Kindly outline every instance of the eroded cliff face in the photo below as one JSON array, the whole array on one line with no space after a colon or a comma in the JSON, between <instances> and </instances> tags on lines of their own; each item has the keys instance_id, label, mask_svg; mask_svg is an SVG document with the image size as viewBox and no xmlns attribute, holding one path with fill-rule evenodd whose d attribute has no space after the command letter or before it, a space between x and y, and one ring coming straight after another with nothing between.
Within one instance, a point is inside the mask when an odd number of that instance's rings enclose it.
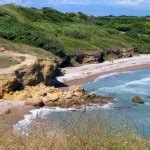
<instances>
[{"instance_id":1,"label":"eroded cliff face","mask_svg":"<svg viewBox=\"0 0 150 150\"><path fill-rule=\"evenodd\" d=\"M128 58L133 56L137 53L135 51L137 50L133 47L123 47L121 48L117 48L113 50L108 50L95 53L81 53L69 56L69 58L68 56L69 60L73 59L76 62L80 64L86 64L99 63L105 61L105 57L110 56L108 55L113 55L114 57L114 59L121 58Z\"/></svg>"},{"instance_id":2,"label":"eroded cliff face","mask_svg":"<svg viewBox=\"0 0 150 150\"><path fill-rule=\"evenodd\" d=\"M48 60L38 60L33 64L29 66L26 66L26 65L16 70L13 74L9 74L5 75L6 74L0 75L0 98L3 98L4 95L10 93L12 93L18 90L24 89L27 86L35 86L41 83L46 84L44 85L49 85L51 84L51 80L54 74L57 69L57 64L55 61L47 59Z\"/></svg>"},{"instance_id":3,"label":"eroded cliff face","mask_svg":"<svg viewBox=\"0 0 150 150\"><path fill-rule=\"evenodd\" d=\"M40 83L44 83L46 85L50 85L50 83L51 79L55 72L57 68L57 63L55 61L49 60L37 60L37 62L36 62L32 65L28 66L24 66L24 67L19 69L15 71L15 75L20 84L24 87L27 86L34 86Z\"/></svg>"},{"instance_id":4,"label":"eroded cliff face","mask_svg":"<svg viewBox=\"0 0 150 150\"><path fill-rule=\"evenodd\" d=\"M26 105L37 106L44 106L57 107L55 106L64 107L69 107L85 105L97 104L101 105L106 103L111 100L111 99L112 98L93 95L88 94L83 88L82 86L74 86L70 87L63 91L60 89L51 86L51 80L57 69L57 64L55 61L47 60L38 60L32 65L28 66L24 66L18 69L14 72L14 74L5 75L1 75L0 78L0 99L6 100L19 101L25 101Z\"/></svg>"}]
</instances>

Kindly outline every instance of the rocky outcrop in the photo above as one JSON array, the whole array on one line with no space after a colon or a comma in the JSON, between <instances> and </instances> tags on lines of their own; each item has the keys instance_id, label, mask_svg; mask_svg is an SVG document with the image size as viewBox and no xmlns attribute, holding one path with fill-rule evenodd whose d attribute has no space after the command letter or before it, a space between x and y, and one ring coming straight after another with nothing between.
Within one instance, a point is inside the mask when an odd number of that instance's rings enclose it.
<instances>
[{"instance_id":1,"label":"rocky outcrop","mask_svg":"<svg viewBox=\"0 0 150 150\"><path fill-rule=\"evenodd\" d=\"M144 100L140 97L138 96L134 96L132 99L132 101L133 103L144 104Z\"/></svg>"},{"instance_id":2,"label":"rocky outcrop","mask_svg":"<svg viewBox=\"0 0 150 150\"><path fill-rule=\"evenodd\" d=\"M123 58L128 58L133 56L135 52L134 53L134 48L122 48L121 50L120 57Z\"/></svg>"},{"instance_id":3,"label":"rocky outcrop","mask_svg":"<svg viewBox=\"0 0 150 150\"><path fill-rule=\"evenodd\" d=\"M130 47L126 48L125 47L121 48L114 50L114 55L115 53L118 57L119 58L127 58L131 57L135 55L135 48L134 47Z\"/></svg>"},{"instance_id":4,"label":"rocky outcrop","mask_svg":"<svg viewBox=\"0 0 150 150\"><path fill-rule=\"evenodd\" d=\"M51 80L57 69L57 64L55 60L47 59L43 60L37 58L30 55L25 55L26 58L24 62L16 66L13 66L13 68L9 67L10 68L5 68L6 74L1 72L0 77L0 99L9 100L25 101L27 105L38 106L53 106L68 107L84 105L90 105L91 103L95 103L102 104L106 103L109 98L92 95L90 95L86 92L84 90L82 86L73 86L64 91L61 90L53 87L50 87L51 83ZM86 54L83 61L86 63L91 63L97 60L98 59L96 55L92 55ZM21 54L12 52L12 56L17 56L19 57L23 55ZM11 51L7 51L8 54ZM34 59L34 61L31 60Z\"/></svg>"},{"instance_id":5,"label":"rocky outcrop","mask_svg":"<svg viewBox=\"0 0 150 150\"><path fill-rule=\"evenodd\" d=\"M30 66L29 67L25 66L20 69L18 69L15 73L16 77L20 84L22 84L23 87L28 86L34 86L40 83L44 83L46 85L50 85L50 81L55 72L56 68L57 70L57 65L54 61L48 60L38 60L37 62Z\"/></svg>"},{"instance_id":6,"label":"rocky outcrop","mask_svg":"<svg viewBox=\"0 0 150 150\"><path fill-rule=\"evenodd\" d=\"M13 92L15 93L8 93L3 96L3 99L19 100L26 101L27 106L28 105L35 106L49 106L53 107L57 106L62 107L69 107L85 105L89 105L95 103L99 104L100 105L105 104L112 99L109 97L105 97L93 95L91 95L84 91L83 87L81 86L73 86L64 91L61 90L53 87L49 87L44 85L45 84L40 84L36 86L27 86L24 90Z\"/></svg>"},{"instance_id":7,"label":"rocky outcrop","mask_svg":"<svg viewBox=\"0 0 150 150\"><path fill-rule=\"evenodd\" d=\"M135 56L135 51L136 51L134 47L124 47L120 48L117 48L112 50L108 50L95 53L80 53L75 55L71 55L69 58L70 60L73 59L80 64L86 64L97 63L102 62L104 61L106 56L113 55L114 55L114 59L119 58L128 58L133 56L134 54Z\"/></svg>"},{"instance_id":8,"label":"rocky outcrop","mask_svg":"<svg viewBox=\"0 0 150 150\"><path fill-rule=\"evenodd\" d=\"M81 64L87 64L94 63L98 63L100 58L100 55L98 54L78 54L70 56L76 61Z\"/></svg>"},{"instance_id":9,"label":"rocky outcrop","mask_svg":"<svg viewBox=\"0 0 150 150\"><path fill-rule=\"evenodd\" d=\"M4 76L0 76L0 99L3 98L4 94L11 92L12 92L18 89L19 84L15 76L11 75L2 75Z\"/></svg>"},{"instance_id":10,"label":"rocky outcrop","mask_svg":"<svg viewBox=\"0 0 150 150\"><path fill-rule=\"evenodd\" d=\"M50 60L36 60L38 61L29 66L24 66L15 71L14 74L2 75L0 75L0 98L3 98L3 96L11 93L12 92L23 89L27 86L35 86L41 83L46 84L44 85L49 85L51 84L51 80L57 68L57 64L54 61Z\"/></svg>"}]
</instances>

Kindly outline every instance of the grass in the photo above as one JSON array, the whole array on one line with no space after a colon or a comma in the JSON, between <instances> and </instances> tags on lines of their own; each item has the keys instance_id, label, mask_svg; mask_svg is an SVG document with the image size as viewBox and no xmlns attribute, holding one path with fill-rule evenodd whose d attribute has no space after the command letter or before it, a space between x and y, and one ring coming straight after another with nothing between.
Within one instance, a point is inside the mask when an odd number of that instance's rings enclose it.
<instances>
[{"instance_id":1,"label":"grass","mask_svg":"<svg viewBox=\"0 0 150 150\"><path fill-rule=\"evenodd\" d=\"M54 54L53 54L50 52L46 51L43 49L27 45L18 43L15 43L2 38L0 38L0 47L5 47L5 49L21 53L25 53L34 55L38 57L39 58L46 58L53 59L55 58Z\"/></svg>"},{"instance_id":2,"label":"grass","mask_svg":"<svg viewBox=\"0 0 150 150\"><path fill-rule=\"evenodd\" d=\"M51 149L58 150L96 150L134 150L146 150L150 148L150 141L142 139L136 135L137 129L131 131L130 125L126 124L121 127L117 127L114 133L113 127L114 129L117 126L113 126L109 122L98 117L90 115L84 111L77 115L75 120L73 117L71 120L63 120L62 118L62 123L60 128L49 124L45 119L41 121L37 115L37 119L33 121L31 126L29 127L28 134L20 134L9 129L9 130L4 126L0 125L0 148L5 150L6 149L21 149L30 150L34 149L47 150Z\"/></svg>"},{"instance_id":3,"label":"grass","mask_svg":"<svg viewBox=\"0 0 150 150\"><path fill-rule=\"evenodd\" d=\"M67 13L65 14L51 8L35 9L29 8L13 5L4 5L0 7L0 37L10 40L14 42L37 47L41 48L58 56L64 56L64 54L70 55L80 53L101 53L102 51L111 50L122 47L130 47L134 46L138 51L140 53L150 53L150 45L149 40L150 36L149 27L149 20L145 17L129 17L125 16L119 17L95 17L92 19L84 14L80 13L76 14L72 13Z\"/></svg>"},{"instance_id":4,"label":"grass","mask_svg":"<svg viewBox=\"0 0 150 150\"><path fill-rule=\"evenodd\" d=\"M0 56L0 68L4 68L18 64L19 64L19 61L16 60L10 57L6 56Z\"/></svg>"}]
</instances>

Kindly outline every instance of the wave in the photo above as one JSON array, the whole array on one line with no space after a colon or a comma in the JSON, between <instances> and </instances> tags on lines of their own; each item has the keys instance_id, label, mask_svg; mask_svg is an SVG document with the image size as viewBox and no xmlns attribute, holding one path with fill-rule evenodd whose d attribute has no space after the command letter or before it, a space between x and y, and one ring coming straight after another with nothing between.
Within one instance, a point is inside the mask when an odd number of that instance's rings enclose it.
<instances>
[{"instance_id":1,"label":"wave","mask_svg":"<svg viewBox=\"0 0 150 150\"><path fill-rule=\"evenodd\" d=\"M35 109L30 111L30 114L24 116L24 119L19 121L16 125L13 126L15 132L16 131L17 131L22 134L26 134L27 132L28 127L31 123L33 120L38 119L46 119L47 116L52 112L57 112L72 111L76 109L70 108L67 109L63 108L55 107L56 108L52 108L42 107L44 108Z\"/></svg>"},{"instance_id":2,"label":"wave","mask_svg":"<svg viewBox=\"0 0 150 150\"><path fill-rule=\"evenodd\" d=\"M150 102L146 102L145 105L150 105Z\"/></svg>"},{"instance_id":3,"label":"wave","mask_svg":"<svg viewBox=\"0 0 150 150\"><path fill-rule=\"evenodd\" d=\"M100 88L96 91L94 92L96 93L100 91L105 92L116 92L114 93L126 92L138 94L142 94L147 95L150 91L148 90L150 89L146 87L150 84L150 78L148 77L149 78L145 78L138 80L136 80L125 83L121 85L119 85L112 87L102 87Z\"/></svg>"},{"instance_id":4,"label":"wave","mask_svg":"<svg viewBox=\"0 0 150 150\"><path fill-rule=\"evenodd\" d=\"M136 80L126 83L126 85L133 85L134 84L138 85L147 84L145 85L150 84L150 77L146 78L145 78L138 80Z\"/></svg>"},{"instance_id":5,"label":"wave","mask_svg":"<svg viewBox=\"0 0 150 150\"><path fill-rule=\"evenodd\" d=\"M113 93L120 94L125 92L126 93L132 93L137 94L148 95L148 92L143 90L143 89L138 90L140 89L130 88L125 85L119 85L121 86L109 87L99 88L97 92L99 91L108 93L109 96L112 92Z\"/></svg>"},{"instance_id":6,"label":"wave","mask_svg":"<svg viewBox=\"0 0 150 150\"><path fill-rule=\"evenodd\" d=\"M113 105L115 104L111 103L107 103L109 104L106 104L100 107L103 109L113 109L114 108Z\"/></svg>"},{"instance_id":7,"label":"wave","mask_svg":"<svg viewBox=\"0 0 150 150\"><path fill-rule=\"evenodd\" d=\"M137 71L132 71L118 72L112 73L104 75L101 76L97 78L93 81L91 82L97 82L98 80L103 79L110 77L119 75L123 74L127 74L137 72L144 71L142 70L135 70ZM145 69L144 68L144 70L145 70Z\"/></svg>"},{"instance_id":8,"label":"wave","mask_svg":"<svg viewBox=\"0 0 150 150\"><path fill-rule=\"evenodd\" d=\"M119 75L121 73L112 73L108 74L101 76L97 78L93 81L91 82L97 82L98 80L107 78L115 75Z\"/></svg>"},{"instance_id":9,"label":"wave","mask_svg":"<svg viewBox=\"0 0 150 150\"><path fill-rule=\"evenodd\" d=\"M95 104L91 104L91 106L82 106L79 108L63 108L57 107L51 108L45 107L37 109L32 110L31 109L30 114L25 115L23 120L21 120L16 124L13 126L14 131L17 132L21 133L22 134L27 135L28 131L28 128L29 126L34 120L39 119L47 119L47 116L51 114L53 112L65 112L69 111L86 110L98 108L99 110L99 108L104 109L112 109L112 107L110 107L114 104L112 103L108 103L110 104L106 104L102 106Z\"/></svg>"}]
</instances>

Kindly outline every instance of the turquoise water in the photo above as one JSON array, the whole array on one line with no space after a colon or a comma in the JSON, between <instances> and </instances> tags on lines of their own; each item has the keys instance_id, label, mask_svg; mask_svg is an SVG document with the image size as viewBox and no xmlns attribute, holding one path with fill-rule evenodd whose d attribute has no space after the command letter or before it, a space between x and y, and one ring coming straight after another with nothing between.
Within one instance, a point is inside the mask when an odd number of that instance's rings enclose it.
<instances>
[{"instance_id":1,"label":"turquoise water","mask_svg":"<svg viewBox=\"0 0 150 150\"><path fill-rule=\"evenodd\" d=\"M91 93L94 93L99 95L103 95L112 96L115 100L111 103L103 106L99 106L83 107L79 109L73 108L75 109L51 108L45 107L38 109L32 110L31 113L26 115L24 119L18 122L18 124L14 125L14 129L19 129L22 133L26 133L30 124L38 117L38 120L43 120L47 122L52 131L60 129L60 131L65 130L69 130L75 127L81 126L81 124L91 127L90 126L95 123L95 121L99 124L104 122L111 125L113 131L119 130L127 124L129 131L133 132L147 139L150 139L150 70L139 70L141 71L128 72L124 73L112 74L108 76L102 77L95 80L84 85L85 90ZM144 99L145 103L141 105L132 103L132 96L139 96ZM94 118L93 122L89 119Z\"/></svg>"},{"instance_id":2,"label":"turquoise water","mask_svg":"<svg viewBox=\"0 0 150 150\"><path fill-rule=\"evenodd\" d=\"M109 119L110 117L112 121L118 122L118 124L121 124L126 122L132 124L136 129L137 127L138 134L146 138L150 139L150 70L142 70L138 71L130 72L116 74L112 74L112 75L101 78L99 78L93 81L88 83L84 86L87 91L100 95L114 96L114 100L113 104L108 107L102 112L101 110L101 114L103 115L107 113L109 114ZM132 97L135 96L139 96L143 98L145 102L143 105L139 104L133 104L132 101Z\"/></svg>"}]
</instances>

